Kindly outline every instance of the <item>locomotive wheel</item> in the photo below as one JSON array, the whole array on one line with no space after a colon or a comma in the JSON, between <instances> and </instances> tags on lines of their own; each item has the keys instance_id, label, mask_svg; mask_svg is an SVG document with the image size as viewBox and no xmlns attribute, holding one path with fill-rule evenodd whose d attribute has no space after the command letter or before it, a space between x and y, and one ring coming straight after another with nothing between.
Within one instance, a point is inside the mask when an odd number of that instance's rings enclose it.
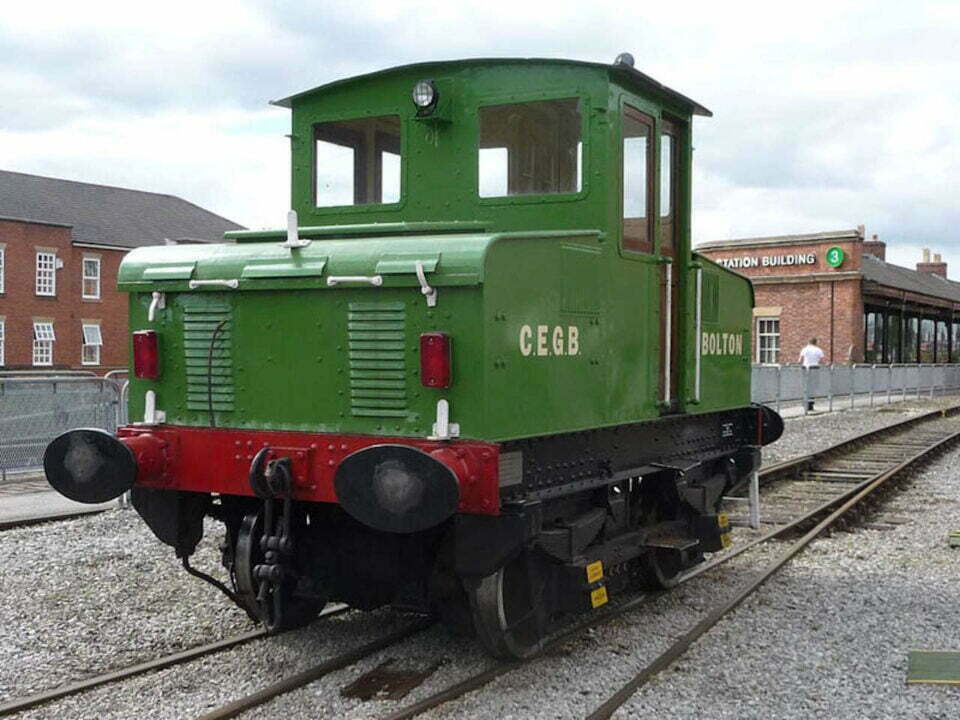
<instances>
[{"instance_id":1,"label":"locomotive wheel","mask_svg":"<svg viewBox=\"0 0 960 720\"><path fill-rule=\"evenodd\" d=\"M323 600L294 597L292 583L284 582L280 587L284 609L283 617L278 623L274 617L273 605L269 597L265 604L258 601L261 582L254 577L254 567L264 562L264 555L260 542L263 532L263 512L245 514L238 533L235 555L234 575L236 582L237 594L248 614L260 620L270 632L277 632L309 624L320 612L326 604Z\"/></svg>"},{"instance_id":2,"label":"locomotive wheel","mask_svg":"<svg viewBox=\"0 0 960 720\"><path fill-rule=\"evenodd\" d=\"M533 656L542 649L544 619L542 606L544 583L526 554L522 554L494 573L482 579L476 589L469 592L474 623L478 639L491 654L501 659L521 659Z\"/></svg>"}]
</instances>

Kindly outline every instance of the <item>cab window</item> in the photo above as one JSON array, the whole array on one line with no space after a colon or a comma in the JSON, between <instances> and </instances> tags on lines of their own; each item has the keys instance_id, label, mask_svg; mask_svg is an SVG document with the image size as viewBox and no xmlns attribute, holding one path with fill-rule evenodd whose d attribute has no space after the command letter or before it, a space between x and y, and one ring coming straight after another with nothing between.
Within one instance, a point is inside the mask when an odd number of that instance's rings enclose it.
<instances>
[{"instance_id":1,"label":"cab window","mask_svg":"<svg viewBox=\"0 0 960 720\"><path fill-rule=\"evenodd\" d=\"M653 133L653 118L629 106L625 106L622 119L622 154L623 158L622 203L623 215L622 226L623 248L648 253L653 251L652 182L653 154L651 150L651 140Z\"/></svg>"},{"instance_id":2,"label":"cab window","mask_svg":"<svg viewBox=\"0 0 960 720\"><path fill-rule=\"evenodd\" d=\"M663 120L661 124L660 147L660 251L663 255L673 255L673 250L676 246L676 236L678 228L676 207L677 201L677 191L679 175L678 166L679 129L677 125L667 120Z\"/></svg>"},{"instance_id":3,"label":"cab window","mask_svg":"<svg viewBox=\"0 0 960 720\"><path fill-rule=\"evenodd\" d=\"M401 158L400 117L393 115L315 124L314 129L315 161L315 202L318 207L395 203L400 200Z\"/></svg>"},{"instance_id":4,"label":"cab window","mask_svg":"<svg viewBox=\"0 0 960 720\"><path fill-rule=\"evenodd\" d=\"M480 197L499 197L521 195L536 195L579 192L581 188L582 160L581 116L580 101L575 98L485 106L479 109L479 167L478 187Z\"/></svg>"}]
</instances>

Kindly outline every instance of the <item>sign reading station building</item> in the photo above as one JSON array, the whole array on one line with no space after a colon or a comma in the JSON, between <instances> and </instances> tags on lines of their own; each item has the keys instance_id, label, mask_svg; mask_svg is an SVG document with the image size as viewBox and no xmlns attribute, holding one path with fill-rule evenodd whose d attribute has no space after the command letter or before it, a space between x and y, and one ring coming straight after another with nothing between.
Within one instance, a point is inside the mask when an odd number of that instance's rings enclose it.
<instances>
[{"instance_id":1,"label":"sign reading station building","mask_svg":"<svg viewBox=\"0 0 960 720\"><path fill-rule=\"evenodd\" d=\"M843 249L837 246L832 246L827 251L825 257L827 265L833 268L837 268L843 265L845 254Z\"/></svg>"},{"instance_id":2,"label":"sign reading station building","mask_svg":"<svg viewBox=\"0 0 960 720\"><path fill-rule=\"evenodd\" d=\"M804 266L817 264L817 258L815 253L797 253L795 254L779 255L747 256L717 259L717 263L727 268L734 269L744 269L761 267Z\"/></svg>"}]
</instances>

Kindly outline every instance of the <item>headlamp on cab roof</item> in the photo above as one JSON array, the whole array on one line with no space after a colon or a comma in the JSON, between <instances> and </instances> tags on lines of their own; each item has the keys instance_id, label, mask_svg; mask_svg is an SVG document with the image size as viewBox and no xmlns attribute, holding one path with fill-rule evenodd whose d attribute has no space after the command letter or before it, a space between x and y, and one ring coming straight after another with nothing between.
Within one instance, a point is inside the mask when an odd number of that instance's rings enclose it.
<instances>
[{"instance_id":1,"label":"headlamp on cab roof","mask_svg":"<svg viewBox=\"0 0 960 720\"><path fill-rule=\"evenodd\" d=\"M438 99L438 92L436 86L432 80L421 80L416 83L412 92L412 99L418 110L418 114L424 114L428 113L436 106Z\"/></svg>"}]
</instances>

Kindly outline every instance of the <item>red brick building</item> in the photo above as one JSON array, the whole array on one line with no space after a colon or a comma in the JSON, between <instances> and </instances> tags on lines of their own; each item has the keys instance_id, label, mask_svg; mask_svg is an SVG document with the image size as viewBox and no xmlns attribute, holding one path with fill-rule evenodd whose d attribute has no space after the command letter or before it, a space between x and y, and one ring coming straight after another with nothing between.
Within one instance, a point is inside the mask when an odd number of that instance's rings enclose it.
<instances>
[{"instance_id":1,"label":"red brick building","mask_svg":"<svg viewBox=\"0 0 960 720\"><path fill-rule=\"evenodd\" d=\"M101 373L128 365L127 295L116 291L117 270L126 251L138 246L179 242L207 242L221 240L224 232L242 227L174 196L0 171L0 370L33 369L84 369Z\"/></svg>"},{"instance_id":2,"label":"red brick building","mask_svg":"<svg viewBox=\"0 0 960 720\"><path fill-rule=\"evenodd\" d=\"M711 242L699 245L696 251L749 278L754 286L753 360L758 363L797 363L800 349L814 336L825 353L825 363L868 362L875 363L960 362L960 284L947 279L947 265L925 250L923 261L913 270L885 262L886 245L875 236L867 242L861 226L856 230Z\"/></svg>"}]
</instances>

